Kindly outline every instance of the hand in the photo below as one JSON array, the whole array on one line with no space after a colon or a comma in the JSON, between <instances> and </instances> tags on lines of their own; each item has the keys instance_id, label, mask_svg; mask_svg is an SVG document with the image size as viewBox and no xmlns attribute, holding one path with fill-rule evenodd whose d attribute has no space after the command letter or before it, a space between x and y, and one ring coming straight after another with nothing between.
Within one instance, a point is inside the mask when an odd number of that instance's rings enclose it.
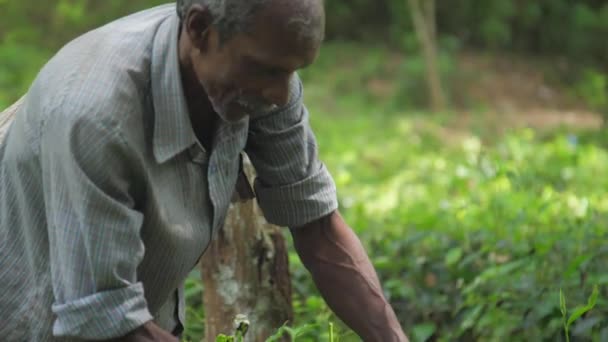
<instances>
[{"instance_id":1,"label":"hand","mask_svg":"<svg viewBox=\"0 0 608 342\"><path fill-rule=\"evenodd\" d=\"M179 339L177 337L162 329L151 320L143 325L124 336L106 341L108 342L179 342Z\"/></svg>"}]
</instances>

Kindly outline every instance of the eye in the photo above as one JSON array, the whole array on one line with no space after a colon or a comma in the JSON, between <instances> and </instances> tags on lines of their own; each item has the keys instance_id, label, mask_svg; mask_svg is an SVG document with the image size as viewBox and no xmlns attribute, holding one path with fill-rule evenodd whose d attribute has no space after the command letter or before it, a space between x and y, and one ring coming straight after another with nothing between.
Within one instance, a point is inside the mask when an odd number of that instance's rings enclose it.
<instances>
[{"instance_id":1,"label":"eye","mask_svg":"<svg viewBox=\"0 0 608 342\"><path fill-rule=\"evenodd\" d=\"M245 58L245 64L250 73L261 76L268 77L278 77L283 75L289 73L288 71L281 68L270 66L259 62L251 58Z\"/></svg>"},{"instance_id":2,"label":"eye","mask_svg":"<svg viewBox=\"0 0 608 342\"><path fill-rule=\"evenodd\" d=\"M285 73L286 73L284 70L276 68L267 68L262 72L265 74L269 76L276 77L280 76Z\"/></svg>"},{"instance_id":3,"label":"eye","mask_svg":"<svg viewBox=\"0 0 608 342\"><path fill-rule=\"evenodd\" d=\"M253 68L255 74L256 74L263 77L272 77L270 78L279 77L287 72L286 71L280 68L273 67L260 64L258 64Z\"/></svg>"}]
</instances>

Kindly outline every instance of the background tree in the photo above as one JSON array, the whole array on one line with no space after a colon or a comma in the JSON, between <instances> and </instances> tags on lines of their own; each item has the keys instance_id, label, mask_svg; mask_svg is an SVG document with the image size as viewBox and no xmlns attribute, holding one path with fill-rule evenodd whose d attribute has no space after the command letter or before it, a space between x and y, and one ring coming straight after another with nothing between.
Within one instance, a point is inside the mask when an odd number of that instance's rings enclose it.
<instances>
[{"instance_id":1,"label":"background tree","mask_svg":"<svg viewBox=\"0 0 608 342\"><path fill-rule=\"evenodd\" d=\"M426 66L426 80L431 102L432 109L437 112L443 112L446 108L446 98L443 90L438 63L437 50L436 25L435 12L435 0L408 0L409 7L416 34L420 43L424 57Z\"/></svg>"}]
</instances>

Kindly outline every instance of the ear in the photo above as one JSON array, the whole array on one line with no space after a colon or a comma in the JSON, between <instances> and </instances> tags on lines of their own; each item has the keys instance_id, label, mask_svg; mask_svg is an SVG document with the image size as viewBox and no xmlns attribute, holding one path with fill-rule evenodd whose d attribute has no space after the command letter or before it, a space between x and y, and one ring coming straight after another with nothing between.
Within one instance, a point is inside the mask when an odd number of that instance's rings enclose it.
<instances>
[{"instance_id":1,"label":"ear","mask_svg":"<svg viewBox=\"0 0 608 342\"><path fill-rule=\"evenodd\" d=\"M184 22L185 30L194 47L202 52L206 52L209 48L210 28L213 20L211 14L207 8L200 5L192 5L185 16Z\"/></svg>"}]
</instances>

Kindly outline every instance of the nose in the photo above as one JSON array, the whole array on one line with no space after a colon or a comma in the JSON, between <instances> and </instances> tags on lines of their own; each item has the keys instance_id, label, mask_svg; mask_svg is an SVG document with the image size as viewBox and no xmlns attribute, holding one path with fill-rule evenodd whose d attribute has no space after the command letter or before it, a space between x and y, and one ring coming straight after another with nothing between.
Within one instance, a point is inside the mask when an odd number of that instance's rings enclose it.
<instances>
[{"instance_id":1,"label":"nose","mask_svg":"<svg viewBox=\"0 0 608 342\"><path fill-rule=\"evenodd\" d=\"M289 88L290 82L292 75L288 75L290 76L285 77L279 81L275 82L263 91L263 97L268 101L275 105L281 107L287 105L289 101L290 93Z\"/></svg>"}]
</instances>

